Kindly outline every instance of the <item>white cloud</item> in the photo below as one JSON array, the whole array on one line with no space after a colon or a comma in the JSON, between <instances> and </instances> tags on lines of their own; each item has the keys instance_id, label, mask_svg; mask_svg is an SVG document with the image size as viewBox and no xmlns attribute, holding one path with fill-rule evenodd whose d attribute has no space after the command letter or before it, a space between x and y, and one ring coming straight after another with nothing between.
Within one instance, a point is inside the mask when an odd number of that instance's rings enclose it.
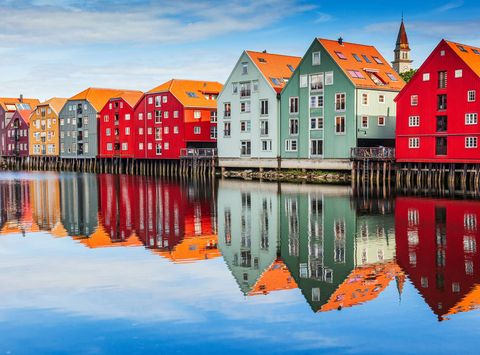
<instances>
[{"instance_id":1,"label":"white cloud","mask_svg":"<svg viewBox=\"0 0 480 355\"><path fill-rule=\"evenodd\" d=\"M438 12L446 12L463 6L464 5L464 1L462 0L458 0L454 1L451 1L440 6L435 10Z\"/></svg>"},{"instance_id":2,"label":"white cloud","mask_svg":"<svg viewBox=\"0 0 480 355\"><path fill-rule=\"evenodd\" d=\"M333 20L333 16L327 13L322 12L318 12L316 18L314 22L317 23L321 23L328 22L332 20Z\"/></svg>"}]
</instances>

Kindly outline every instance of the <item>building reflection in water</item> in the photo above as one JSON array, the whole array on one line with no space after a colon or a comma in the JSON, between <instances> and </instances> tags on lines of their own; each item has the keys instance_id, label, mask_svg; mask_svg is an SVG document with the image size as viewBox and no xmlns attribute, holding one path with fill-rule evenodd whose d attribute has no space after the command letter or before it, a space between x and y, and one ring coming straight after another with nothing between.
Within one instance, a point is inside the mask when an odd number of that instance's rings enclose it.
<instances>
[{"instance_id":1,"label":"building reflection in water","mask_svg":"<svg viewBox=\"0 0 480 355\"><path fill-rule=\"evenodd\" d=\"M151 252L175 263L195 262L222 256L244 296L266 295L275 291L298 289L315 313L343 309L373 300L392 282L400 298L407 277L441 321L449 315L478 308L480 301L480 267L477 250L479 236L477 222L480 217L480 202L425 198L398 197L394 200L354 200L348 187L263 183L227 180L212 183L163 181L149 178L121 175L61 174L46 173L41 178L0 180L0 234L23 234L44 230L57 237L71 237L81 245L90 248L125 247L145 247Z\"/></svg>"}]
</instances>

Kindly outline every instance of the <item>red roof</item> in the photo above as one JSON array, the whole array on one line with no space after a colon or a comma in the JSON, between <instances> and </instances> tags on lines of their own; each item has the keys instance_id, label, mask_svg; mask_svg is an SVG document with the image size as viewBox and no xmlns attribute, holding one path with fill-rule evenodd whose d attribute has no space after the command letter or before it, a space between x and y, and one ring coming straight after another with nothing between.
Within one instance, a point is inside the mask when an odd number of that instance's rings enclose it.
<instances>
[{"instance_id":1,"label":"red roof","mask_svg":"<svg viewBox=\"0 0 480 355\"><path fill-rule=\"evenodd\" d=\"M397 38L396 46L400 46L401 49L410 49L409 46L408 38L406 32L405 26L403 20L402 18L402 20Z\"/></svg>"}]
</instances>

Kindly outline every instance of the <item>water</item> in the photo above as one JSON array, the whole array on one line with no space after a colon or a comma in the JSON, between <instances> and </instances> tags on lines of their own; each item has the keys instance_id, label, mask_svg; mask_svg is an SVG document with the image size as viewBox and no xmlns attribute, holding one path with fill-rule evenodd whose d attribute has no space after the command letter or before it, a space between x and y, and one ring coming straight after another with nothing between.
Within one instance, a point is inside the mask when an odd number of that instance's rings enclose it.
<instances>
[{"instance_id":1,"label":"water","mask_svg":"<svg viewBox=\"0 0 480 355\"><path fill-rule=\"evenodd\" d=\"M142 177L43 173L0 173L0 353L142 353L163 352L230 353L249 352L350 353L422 352L431 353L474 352L479 343L480 265L477 222L480 218L480 202L416 197L376 200L354 199L348 187L260 183L230 180L206 183L164 182Z\"/></svg>"}]
</instances>

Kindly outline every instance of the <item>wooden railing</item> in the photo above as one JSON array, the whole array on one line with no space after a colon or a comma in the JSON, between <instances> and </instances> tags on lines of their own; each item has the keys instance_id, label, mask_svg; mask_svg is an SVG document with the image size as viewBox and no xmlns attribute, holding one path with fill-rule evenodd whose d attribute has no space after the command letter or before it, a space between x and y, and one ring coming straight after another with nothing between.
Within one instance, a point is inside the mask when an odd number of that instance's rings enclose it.
<instances>
[{"instance_id":1,"label":"wooden railing","mask_svg":"<svg viewBox=\"0 0 480 355\"><path fill-rule=\"evenodd\" d=\"M351 149L351 160L395 160L395 149L387 147L355 147Z\"/></svg>"},{"instance_id":2,"label":"wooden railing","mask_svg":"<svg viewBox=\"0 0 480 355\"><path fill-rule=\"evenodd\" d=\"M216 158L217 154L217 149L215 148L183 148L180 152L180 156L181 158L190 159L212 159Z\"/></svg>"}]
</instances>

